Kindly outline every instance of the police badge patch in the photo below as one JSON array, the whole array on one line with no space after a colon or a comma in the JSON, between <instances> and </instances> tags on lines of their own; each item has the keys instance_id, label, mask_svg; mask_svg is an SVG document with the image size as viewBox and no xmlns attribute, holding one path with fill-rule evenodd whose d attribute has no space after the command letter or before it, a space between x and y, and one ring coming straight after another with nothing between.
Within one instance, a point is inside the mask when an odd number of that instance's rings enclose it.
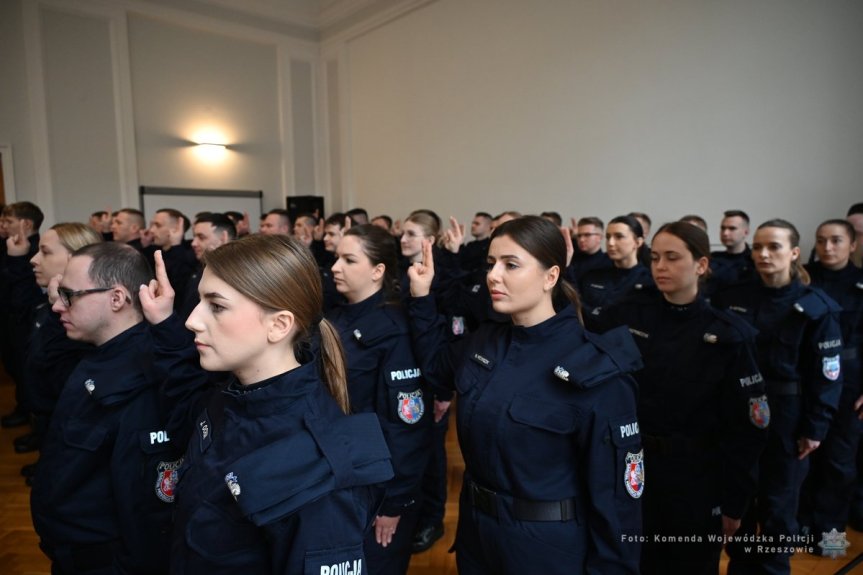
<instances>
[{"instance_id":1,"label":"police badge patch","mask_svg":"<svg viewBox=\"0 0 863 575\"><path fill-rule=\"evenodd\" d=\"M178 470L183 461L183 457L178 460L173 462L160 462L157 466L157 478L155 488L156 495L161 500L167 503L172 503L174 500L175 489L178 478Z\"/></svg>"},{"instance_id":2,"label":"police badge patch","mask_svg":"<svg viewBox=\"0 0 863 575\"><path fill-rule=\"evenodd\" d=\"M644 466L643 449L637 453L627 452L625 462L624 484L629 495L634 498L640 498L643 493L644 487Z\"/></svg>"},{"instance_id":3,"label":"police badge patch","mask_svg":"<svg viewBox=\"0 0 863 575\"><path fill-rule=\"evenodd\" d=\"M415 424L420 420L424 413L424 403L421 388L411 392L398 392L397 399L398 403L397 412L400 419L406 423L411 424Z\"/></svg>"},{"instance_id":4,"label":"police badge patch","mask_svg":"<svg viewBox=\"0 0 863 575\"><path fill-rule=\"evenodd\" d=\"M757 428L764 429L768 427L770 419L770 410L766 395L761 396L749 399L749 416L750 420Z\"/></svg>"},{"instance_id":5,"label":"police badge patch","mask_svg":"<svg viewBox=\"0 0 863 575\"><path fill-rule=\"evenodd\" d=\"M829 357L825 357L822 359L823 367L823 373L826 378L831 381L836 381L839 377L841 369L840 366L840 355Z\"/></svg>"}]
</instances>

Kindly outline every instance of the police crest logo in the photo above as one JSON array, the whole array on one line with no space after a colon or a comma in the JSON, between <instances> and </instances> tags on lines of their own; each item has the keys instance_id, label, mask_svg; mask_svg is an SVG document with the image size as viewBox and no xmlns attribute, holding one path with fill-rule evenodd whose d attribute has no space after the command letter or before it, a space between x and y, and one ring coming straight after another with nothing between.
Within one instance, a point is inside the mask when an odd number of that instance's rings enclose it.
<instances>
[{"instance_id":1,"label":"police crest logo","mask_svg":"<svg viewBox=\"0 0 863 575\"><path fill-rule=\"evenodd\" d=\"M749 418L753 425L760 429L765 429L769 425L770 417L770 410L766 395L761 396L749 399Z\"/></svg>"},{"instance_id":2,"label":"police crest logo","mask_svg":"<svg viewBox=\"0 0 863 575\"><path fill-rule=\"evenodd\" d=\"M829 357L825 357L822 359L823 367L823 373L826 378L831 381L836 381L839 377L841 371L840 364L840 355Z\"/></svg>"},{"instance_id":3,"label":"police crest logo","mask_svg":"<svg viewBox=\"0 0 863 575\"><path fill-rule=\"evenodd\" d=\"M178 470L183 461L183 457L178 460L171 462L159 462L157 466L157 476L155 490L157 497L162 501L169 503L174 502L175 490L178 477Z\"/></svg>"},{"instance_id":4,"label":"police crest logo","mask_svg":"<svg viewBox=\"0 0 863 575\"><path fill-rule=\"evenodd\" d=\"M833 559L846 556L846 549L851 545L847 540L845 532L838 532L835 527L829 532L822 532L822 540L817 544L822 550L824 555Z\"/></svg>"},{"instance_id":5,"label":"police crest logo","mask_svg":"<svg viewBox=\"0 0 863 575\"><path fill-rule=\"evenodd\" d=\"M424 403L421 388L408 393L403 392L399 392L397 396L398 403L397 412L400 419L406 423L411 424L415 424L420 420L424 413Z\"/></svg>"},{"instance_id":6,"label":"police crest logo","mask_svg":"<svg viewBox=\"0 0 863 575\"><path fill-rule=\"evenodd\" d=\"M644 487L644 466L643 449L637 453L627 452L625 462L624 484L629 495L634 498L640 498L643 493Z\"/></svg>"}]
</instances>

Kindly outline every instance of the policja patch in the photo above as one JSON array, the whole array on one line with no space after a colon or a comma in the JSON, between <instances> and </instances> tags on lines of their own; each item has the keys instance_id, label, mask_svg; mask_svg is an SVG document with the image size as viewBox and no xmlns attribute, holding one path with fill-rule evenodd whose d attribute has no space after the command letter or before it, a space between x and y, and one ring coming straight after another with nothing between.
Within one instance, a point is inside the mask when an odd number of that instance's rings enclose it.
<instances>
[{"instance_id":1,"label":"policja patch","mask_svg":"<svg viewBox=\"0 0 863 575\"><path fill-rule=\"evenodd\" d=\"M829 357L825 357L822 359L823 367L823 373L826 378L831 381L835 381L839 378L841 370L840 365L840 355Z\"/></svg>"},{"instance_id":2,"label":"policja patch","mask_svg":"<svg viewBox=\"0 0 863 575\"><path fill-rule=\"evenodd\" d=\"M628 493L634 498L640 498L643 493L644 485L644 464L643 449L637 453L627 452L625 462L624 484Z\"/></svg>"},{"instance_id":3,"label":"policja patch","mask_svg":"<svg viewBox=\"0 0 863 575\"><path fill-rule=\"evenodd\" d=\"M768 427L770 419L770 410L766 395L761 396L749 399L749 416L750 420L757 428L764 429Z\"/></svg>"},{"instance_id":4,"label":"policja patch","mask_svg":"<svg viewBox=\"0 0 863 575\"><path fill-rule=\"evenodd\" d=\"M183 457L178 460L171 462L159 462L157 466L157 478L155 488L156 494L159 499L167 503L173 503L175 495L175 489L178 477L178 470L183 461Z\"/></svg>"},{"instance_id":5,"label":"policja patch","mask_svg":"<svg viewBox=\"0 0 863 575\"><path fill-rule=\"evenodd\" d=\"M398 392L397 398L398 404L397 412L400 419L406 423L411 424L415 424L420 420L424 413L424 403L421 388L411 392Z\"/></svg>"}]
</instances>

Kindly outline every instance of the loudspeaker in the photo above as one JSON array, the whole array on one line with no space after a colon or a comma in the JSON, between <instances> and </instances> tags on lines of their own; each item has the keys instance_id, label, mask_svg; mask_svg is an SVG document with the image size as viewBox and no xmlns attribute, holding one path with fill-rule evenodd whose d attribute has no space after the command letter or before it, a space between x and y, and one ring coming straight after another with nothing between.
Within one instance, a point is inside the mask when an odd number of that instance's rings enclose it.
<instances>
[{"instance_id":1,"label":"loudspeaker","mask_svg":"<svg viewBox=\"0 0 863 575\"><path fill-rule=\"evenodd\" d=\"M317 214L319 218L325 218L324 205L324 198L320 196L312 196L287 196L286 199L287 208L291 221L294 222L297 216L304 214Z\"/></svg>"}]
</instances>

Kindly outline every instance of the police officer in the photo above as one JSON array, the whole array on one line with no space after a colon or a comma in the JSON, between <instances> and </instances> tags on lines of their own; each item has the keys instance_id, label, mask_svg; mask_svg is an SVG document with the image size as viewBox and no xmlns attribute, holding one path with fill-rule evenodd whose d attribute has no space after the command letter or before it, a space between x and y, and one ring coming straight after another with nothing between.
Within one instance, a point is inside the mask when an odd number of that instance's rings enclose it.
<instances>
[{"instance_id":1,"label":"police officer","mask_svg":"<svg viewBox=\"0 0 863 575\"><path fill-rule=\"evenodd\" d=\"M640 498L644 489L644 464L635 406L634 383L626 373L642 365L631 337L623 328L599 337L583 330L566 296L575 293L559 280L566 263L566 247L560 229L540 217L528 216L503 223L493 234L488 257L490 269L487 280L496 311L511 315L511 325L485 324L454 348L445 347L444 328L428 295L434 268L430 243L425 243L423 262L410 268L412 299L410 303L411 327L425 376L452 379L459 395L457 410L460 444L466 467L455 546L459 573L466 575L482 573L523 574L637 573L641 525Z\"/></svg>"},{"instance_id":2,"label":"police officer","mask_svg":"<svg viewBox=\"0 0 863 575\"><path fill-rule=\"evenodd\" d=\"M750 230L750 220L748 214L741 210L726 210L720 225L720 242L725 246L725 250L711 252L711 275L708 279L708 294L710 295L731 285L755 281L757 277L750 247L747 242Z\"/></svg>"},{"instance_id":3,"label":"police officer","mask_svg":"<svg viewBox=\"0 0 863 575\"><path fill-rule=\"evenodd\" d=\"M604 233L604 223L599 217L582 217L576 223L574 233L577 248L567 269L566 279L574 285L578 285L582 276L594 269L609 268L613 266L612 262L602 248L602 240Z\"/></svg>"},{"instance_id":4,"label":"police officer","mask_svg":"<svg viewBox=\"0 0 863 575\"><path fill-rule=\"evenodd\" d=\"M849 261L856 247L854 227L846 220L836 219L823 222L817 229L815 249L818 255L818 261L806 265L812 285L819 287L841 306L840 320L842 332L841 362L843 385L838 410L828 434L822 445L813 455L812 467L801 500L801 524L818 537L834 529L843 533L849 518L849 505L852 498L857 472L855 459L861 430L854 404L861 394L861 371L860 358L863 341L863 272Z\"/></svg>"},{"instance_id":5,"label":"police officer","mask_svg":"<svg viewBox=\"0 0 863 575\"><path fill-rule=\"evenodd\" d=\"M606 248L608 257L612 260L613 267L594 269L582 275L579 287L586 326L592 329L593 315L595 310L612 304L619 300L635 286L648 286L652 284L649 269L639 262L639 251L644 244L644 235L640 221L631 215L616 217L610 221L606 230Z\"/></svg>"},{"instance_id":6,"label":"police officer","mask_svg":"<svg viewBox=\"0 0 863 575\"><path fill-rule=\"evenodd\" d=\"M842 385L840 358L842 343L837 304L819 289L808 285L808 277L800 262L799 234L794 226L785 220L775 219L761 224L756 231L752 248L753 258L760 282L728 288L713 297L714 304L739 314L760 331L756 340L759 366L766 382L771 414L768 441L759 463L759 483L755 503L744 518L741 533L754 535L759 524L762 547L739 543L729 544L729 574L754 572L777 574L790 572L790 551L799 533L797 515L801 484L808 470L809 456L825 438L839 401Z\"/></svg>"},{"instance_id":7,"label":"police officer","mask_svg":"<svg viewBox=\"0 0 863 575\"><path fill-rule=\"evenodd\" d=\"M235 224L227 215L218 213L207 213L198 217L192 229L193 233L191 247L197 262L197 266L186 281L180 298L181 302L178 308L178 312L181 318L187 318L199 301L198 292L198 286L203 270L203 258L206 253L213 250L222 245L237 238L237 230Z\"/></svg>"},{"instance_id":8,"label":"police officer","mask_svg":"<svg viewBox=\"0 0 863 575\"><path fill-rule=\"evenodd\" d=\"M33 485L31 509L41 548L52 561L52 574L167 573L167 550L174 482L181 454L162 424L158 385L152 371L152 341L139 304L138 287L150 280L150 269L145 257L131 247L112 242L89 245L77 251L69 261L58 287L59 297L53 305L70 339L91 343L98 348L78 364L65 383L42 447L42 454Z\"/></svg>"},{"instance_id":9,"label":"police officer","mask_svg":"<svg viewBox=\"0 0 863 575\"><path fill-rule=\"evenodd\" d=\"M370 223L348 229L335 250L338 258L332 268L336 288L348 303L334 309L327 317L339 331L346 353L351 404L354 412L376 412L393 458L395 476L387 485L386 498L376 518L374 529L366 538L365 549L370 571L379 574L405 574L409 566L412 538L418 517L421 481L429 456L431 422L433 417L427 388L413 354L407 320L399 303L398 272L395 248L390 234Z\"/></svg>"},{"instance_id":10,"label":"police officer","mask_svg":"<svg viewBox=\"0 0 863 575\"><path fill-rule=\"evenodd\" d=\"M194 335L199 359L176 328L176 314L171 315L173 291L157 255L157 282L140 288L148 319L153 325L160 364L171 366L166 387L170 399L199 395L197 401L184 403L195 416L178 483L171 565L172 574L223 573L335 574L367 572L362 540L373 519L383 491L375 486L393 477L389 454L376 416L371 414L345 415L350 411L343 355L337 332L320 314L322 299L318 268L310 252L295 239L284 236L251 235L208 252L199 289L202 300L185 322ZM231 372L230 380L212 393L206 393L206 376L199 368L214 372ZM314 347L311 338L321 338Z\"/></svg>"},{"instance_id":11,"label":"police officer","mask_svg":"<svg viewBox=\"0 0 863 575\"><path fill-rule=\"evenodd\" d=\"M602 310L599 320L603 327L627 325L642 354L645 367L634 375L639 387L638 418L651 484L644 497L644 532L647 537L641 560L641 574L717 574L723 535L731 536L738 529L749 499L755 494L758 458L766 442L769 417L763 379L755 362L755 331L743 320L712 307L699 294L700 282L708 272L709 239L701 229L681 220L660 227L652 242L652 274L657 287L638 290L619 303Z\"/></svg>"}]
</instances>

